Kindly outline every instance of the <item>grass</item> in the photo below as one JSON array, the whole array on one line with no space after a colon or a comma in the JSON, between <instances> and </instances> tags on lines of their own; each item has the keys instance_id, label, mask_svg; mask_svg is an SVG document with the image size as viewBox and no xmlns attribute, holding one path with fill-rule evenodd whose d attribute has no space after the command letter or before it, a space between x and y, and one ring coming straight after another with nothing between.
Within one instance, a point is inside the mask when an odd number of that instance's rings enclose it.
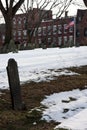
<instances>
[{"instance_id":1,"label":"grass","mask_svg":"<svg viewBox=\"0 0 87 130\"><path fill-rule=\"evenodd\" d=\"M0 130L53 130L55 126L59 124L60 123L53 122L55 121L48 122L40 120L42 115L42 111L39 111L44 109L44 106L41 106L40 102L45 98L45 95L49 95L55 93L72 90L75 89L79 88L80 89L85 89L85 86L87 86L87 66L81 66L83 67L78 67L68 68L68 70L70 70L74 72L79 73L79 75L64 76L64 75L57 77L55 78L57 79L52 80L49 82L45 82L35 83L33 82L24 84L21 88L22 90L22 100L25 102L27 109L23 111L16 111L12 110L10 95L10 94L9 90L1 90L2 94L0 96ZM66 102L66 103L77 100L74 98L70 97L68 101L64 100L61 102ZM68 110L69 109L64 109L65 114ZM66 129L60 128L62 129L57 129L60 130L68 130Z\"/></svg>"}]
</instances>

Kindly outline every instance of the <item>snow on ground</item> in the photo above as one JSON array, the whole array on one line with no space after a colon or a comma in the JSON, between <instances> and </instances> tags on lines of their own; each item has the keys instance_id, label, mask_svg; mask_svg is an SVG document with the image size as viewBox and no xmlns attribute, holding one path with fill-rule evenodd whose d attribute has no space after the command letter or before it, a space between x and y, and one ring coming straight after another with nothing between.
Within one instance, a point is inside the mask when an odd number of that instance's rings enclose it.
<instances>
[{"instance_id":1,"label":"snow on ground","mask_svg":"<svg viewBox=\"0 0 87 130\"><path fill-rule=\"evenodd\" d=\"M8 59L13 58L17 61L19 74L21 83L33 81L38 82L43 81L47 81L51 80L56 76L64 74L69 75L74 74L76 74L64 68L70 67L77 66L87 65L87 46L85 46L83 47L63 48L62 49L56 48L42 49L38 49L23 51L19 51L19 53L12 53L4 54L0 54L0 89L7 89L9 88L7 75L6 68L8 63ZM84 113L87 114L87 91L86 89L82 91L78 90L75 90L68 92L61 93L57 94L58 93L49 96L44 100L41 102L44 104L48 107L43 113L43 119L44 117L47 121L52 120L59 122L61 122L61 124L55 128L60 127L70 128L74 130L83 130L87 129L87 121L86 116L83 116ZM72 123L73 121L73 127L72 125L71 121ZM78 121L78 125L77 123Z\"/></svg>"},{"instance_id":2,"label":"snow on ground","mask_svg":"<svg viewBox=\"0 0 87 130\"><path fill-rule=\"evenodd\" d=\"M55 93L51 95L46 97L46 99L44 99L41 103L47 107L43 113L43 118L41 119L44 119L48 121L53 120L57 122L60 122L61 124L55 127L57 128L54 129L61 128L67 128L74 130L85 130L85 127L87 130L87 89L81 91L78 89L75 90L67 92ZM83 114L84 112L84 116Z\"/></svg>"},{"instance_id":3,"label":"snow on ground","mask_svg":"<svg viewBox=\"0 0 87 130\"><path fill-rule=\"evenodd\" d=\"M55 128L61 128L61 127L64 128L66 128L70 130L72 129L73 130L87 130L87 109L85 109L81 111L74 116L68 119L60 125L58 125L60 126ZM57 130L58 129L56 129L56 130Z\"/></svg>"},{"instance_id":4,"label":"snow on ground","mask_svg":"<svg viewBox=\"0 0 87 130\"><path fill-rule=\"evenodd\" d=\"M4 89L7 88L8 88L8 80L7 76L6 67L8 63L8 59L10 58L14 58L17 61L18 65L19 74L21 83L28 81L34 81L38 82L42 81L49 80L53 79L54 76L57 76L63 74L71 74L71 72L66 72L68 71L64 69L63 71L57 71L58 69L62 69L68 67L74 66L87 65L87 47L77 47L79 48L74 47L72 48L65 48L61 49L57 48L41 49L30 50L26 51L21 51L18 53L12 53L4 54L0 54L0 88Z\"/></svg>"}]
</instances>

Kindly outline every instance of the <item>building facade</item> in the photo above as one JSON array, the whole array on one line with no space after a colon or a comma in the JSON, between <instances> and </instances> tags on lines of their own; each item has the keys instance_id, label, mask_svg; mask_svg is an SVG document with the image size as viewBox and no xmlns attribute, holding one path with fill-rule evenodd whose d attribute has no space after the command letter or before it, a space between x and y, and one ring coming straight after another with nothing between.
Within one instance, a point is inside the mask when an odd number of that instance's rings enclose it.
<instances>
[{"instance_id":1,"label":"building facade","mask_svg":"<svg viewBox=\"0 0 87 130\"><path fill-rule=\"evenodd\" d=\"M13 19L13 39L16 41L20 42L20 44L24 44L28 43L28 38L29 40L28 33L29 32L34 28L35 28L37 23L39 24L40 20L43 14L43 20L48 20L52 19L52 11L50 10L42 10L35 8L34 7L32 11L31 9L28 13L15 15L15 17Z\"/></svg>"},{"instance_id":2,"label":"building facade","mask_svg":"<svg viewBox=\"0 0 87 130\"><path fill-rule=\"evenodd\" d=\"M76 40L77 44L82 45L80 46L84 45L87 45L87 10L78 10L77 12L76 25Z\"/></svg>"},{"instance_id":3,"label":"building facade","mask_svg":"<svg viewBox=\"0 0 87 130\"><path fill-rule=\"evenodd\" d=\"M28 13L29 17L26 17L26 14L20 14L15 16L13 20L13 39L16 41L20 42L22 44L27 44L29 39L30 38L31 38L31 43L32 43L39 47L46 46L46 47L55 46L55 47L58 46L67 46L68 44L72 44L74 39L74 27L69 27L71 28L66 29L67 23L68 25L72 18L73 17L68 17L66 14L65 17L60 19L52 19L52 11L48 10L42 10L44 11L40 10L38 11L37 9L33 9L34 12L30 12ZM30 34L33 29L33 33L32 38L28 35L27 31L29 31ZM42 20L41 17L43 14L43 18ZM28 18L28 19L26 22L26 18ZM38 13L39 11L39 15ZM33 19L32 17L33 15ZM39 20L41 19L41 21ZM32 15L29 15L30 14Z\"/></svg>"},{"instance_id":4,"label":"building facade","mask_svg":"<svg viewBox=\"0 0 87 130\"><path fill-rule=\"evenodd\" d=\"M4 43L5 35L5 24L0 24L0 45L1 47Z\"/></svg>"},{"instance_id":5,"label":"building facade","mask_svg":"<svg viewBox=\"0 0 87 130\"><path fill-rule=\"evenodd\" d=\"M87 10L78 10L77 13L76 19L75 26L72 26L68 28L66 28L67 26L71 21L73 17L68 17L66 12L65 14L65 17L58 19L60 18L53 19L52 16L52 11L50 10L42 10L35 8L34 9L29 11L28 13L22 14L17 14L13 19L13 37L14 41L21 44L26 45L29 43L29 39L31 38L31 43L34 44L39 47L44 47L42 46L49 47L59 47L66 46L64 47L70 46L74 43L74 39L75 39L75 43L81 45L87 45ZM0 31L0 43L3 44L4 42L4 32L3 30L3 34L1 30ZM32 31L33 30L32 36L30 35L29 35ZM76 29L76 33L75 31ZM77 28L74 28L75 27Z\"/></svg>"},{"instance_id":6,"label":"building facade","mask_svg":"<svg viewBox=\"0 0 87 130\"><path fill-rule=\"evenodd\" d=\"M42 22L38 29L37 33L34 34L32 40L33 40L32 42L36 44L39 44L39 48L41 45L45 45L47 47L51 47L49 46L53 47L52 46L56 47L60 46L59 47L65 46L69 46L68 45L73 43L74 39L74 28L73 26L68 28L68 29L66 28L67 24L69 24L72 18L68 17L64 18L58 19L46 20L48 21L42 21Z\"/></svg>"}]
</instances>

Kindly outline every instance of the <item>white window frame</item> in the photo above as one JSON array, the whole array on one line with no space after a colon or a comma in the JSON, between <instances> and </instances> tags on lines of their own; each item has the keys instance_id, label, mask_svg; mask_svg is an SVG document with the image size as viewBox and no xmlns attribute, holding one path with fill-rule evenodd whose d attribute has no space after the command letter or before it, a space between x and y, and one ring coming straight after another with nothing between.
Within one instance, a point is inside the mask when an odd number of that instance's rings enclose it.
<instances>
[{"instance_id":1,"label":"white window frame","mask_svg":"<svg viewBox=\"0 0 87 130\"><path fill-rule=\"evenodd\" d=\"M52 26L48 26L48 35L51 35L52 31Z\"/></svg>"},{"instance_id":2,"label":"white window frame","mask_svg":"<svg viewBox=\"0 0 87 130\"><path fill-rule=\"evenodd\" d=\"M41 39L38 39L39 44L41 44L42 40L41 42Z\"/></svg>"},{"instance_id":3,"label":"white window frame","mask_svg":"<svg viewBox=\"0 0 87 130\"><path fill-rule=\"evenodd\" d=\"M63 37L64 41L64 45L66 45L68 40L68 37L66 36Z\"/></svg>"},{"instance_id":4,"label":"white window frame","mask_svg":"<svg viewBox=\"0 0 87 130\"><path fill-rule=\"evenodd\" d=\"M27 30L23 30L23 36L27 36Z\"/></svg>"},{"instance_id":5,"label":"white window frame","mask_svg":"<svg viewBox=\"0 0 87 130\"><path fill-rule=\"evenodd\" d=\"M44 25L43 30L43 34L45 37L46 33L46 27Z\"/></svg>"},{"instance_id":6,"label":"white window frame","mask_svg":"<svg viewBox=\"0 0 87 130\"><path fill-rule=\"evenodd\" d=\"M57 32L57 25L53 25L53 34L56 34Z\"/></svg>"},{"instance_id":7,"label":"white window frame","mask_svg":"<svg viewBox=\"0 0 87 130\"><path fill-rule=\"evenodd\" d=\"M18 36L21 36L22 34L22 32L20 31L18 31Z\"/></svg>"},{"instance_id":8,"label":"white window frame","mask_svg":"<svg viewBox=\"0 0 87 130\"><path fill-rule=\"evenodd\" d=\"M40 26L38 29L38 36L42 36L41 35L42 30Z\"/></svg>"},{"instance_id":9,"label":"white window frame","mask_svg":"<svg viewBox=\"0 0 87 130\"><path fill-rule=\"evenodd\" d=\"M62 45L62 36L58 37L58 44L59 46Z\"/></svg>"},{"instance_id":10,"label":"white window frame","mask_svg":"<svg viewBox=\"0 0 87 130\"><path fill-rule=\"evenodd\" d=\"M62 25L58 25L58 34L62 34Z\"/></svg>"},{"instance_id":11,"label":"white window frame","mask_svg":"<svg viewBox=\"0 0 87 130\"><path fill-rule=\"evenodd\" d=\"M67 24L64 24L64 34L68 33L67 32L67 28L66 30Z\"/></svg>"}]
</instances>

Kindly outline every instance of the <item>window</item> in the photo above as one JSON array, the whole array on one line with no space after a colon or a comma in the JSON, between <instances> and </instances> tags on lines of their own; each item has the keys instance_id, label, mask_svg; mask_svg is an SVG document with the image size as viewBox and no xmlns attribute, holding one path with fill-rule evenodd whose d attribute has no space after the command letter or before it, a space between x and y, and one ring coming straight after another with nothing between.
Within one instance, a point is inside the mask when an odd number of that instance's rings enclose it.
<instances>
[{"instance_id":1,"label":"window","mask_svg":"<svg viewBox=\"0 0 87 130\"><path fill-rule=\"evenodd\" d=\"M27 36L27 30L23 30L23 35L26 36Z\"/></svg>"},{"instance_id":2,"label":"window","mask_svg":"<svg viewBox=\"0 0 87 130\"><path fill-rule=\"evenodd\" d=\"M21 18L18 18L18 28L21 28L22 25Z\"/></svg>"},{"instance_id":3,"label":"window","mask_svg":"<svg viewBox=\"0 0 87 130\"><path fill-rule=\"evenodd\" d=\"M87 28L84 28L84 36L87 37Z\"/></svg>"},{"instance_id":4,"label":"window","mask_svg":"<svg viewBox=\"0 0 87 130\"><path fill-rule=\"evenodd\" d=\"M73 36L71 36L73 35L69 36L69 42L73 42Z\"/></svg>"},{"instance_id":5,"label":"window","mask_svg":"<svg viewBox=\"0 0 87 130\"><path fill-rule=\"evenodd\" d=\"M52 31L52 26L48 26L48 35L51 35Z\"/></svg>"},{"instance_id":6,"label":"window","mask_svg":"<svg viewBox=\"0 0 87 130\"><path fill-rule=\"evenodd\" d=\"M69 36L69 41L68 42L69 46L73 46L74 44L74 38L71 34L71 36Z\"/></svg>"},{"instance_id":7,"label":"window","mask_svg":"<svg viewBox=\"0 0 87 130\"><path fill-rule=\"evenodd\" d=\"M46 35L46 27L43 27L43 35Z\"/></svg>"},{"instance_id":8,"label":"window","mask_svg":"<svg viewBox=\"0 0 87 130\"><path fill-rule=\"evenodd\" d=\"M21 31L18 31L18 36L21 36Z\"/></svg>"},{"instance_id":9,"label":"window","mask_svg":"<svg viewBox=\"0 0 87 130\"><path fill-rule=\"evenodd\" d=\"M69 32L73 32L73 27L69 27Z\"/></svg>"},{"instance_id":10,"label":"window","mask_svg":"<svg viewBox=\"0 0 87 130\"><path fill-rule=\"evenodd\" d=\"M38 39L39 44L41 44L41 39Z\"/></svg>"},{"instance_id":11,"label":"window","mask_svg":"<svg viewBox=\"0 0 87 130\"><path fill-rule=\"evenodd\" d=\"M48 38L48 44L51 45L51 38Z\"/></svg>"},{"instance_id":12,"label":"window","mask_svg":"<svg viewBox=\"0 0 87 130\"><path fill-rule=\"evenodd\" d=\"M38 30L38 36L41 36L41 27L39 27Z\"/></svg>"},{"instance_id":13,"label":"window","mask_svg":"<svg viewBox=\"0 0 87 130\"><path fill-rule=\"evenodd\" d=\"M44 19L49 19L49 11L46 11L44 14Z\"/></svg>"},{"instance_id":14,"label":"window","mask_svg":"<svg viewBox=\"0 0 87 130\"><path fill-rule=\"evenodd\" d=\"M79 37L80 36L80 32L77 28L76 33L76 37Z\"/></svg>"},{"instance_id":15,"label":"window","mask_svg":"<svg viewBox=\"0 0 87 130\"><path fill-rule=\"evenodd\" d=\"M16 26L16 19L14 17L13 22L13 28L17 27Z\"/></svg>"},{"instance_id":16,"label":"window","mask_svg":"<svg viewBox=\"0 0 87 130\"><path fill-rule=\"evenodd\" d=\"M67 43L67 36L64 36L64 45L68 44Z\"/></svg>"},{"instance_id":17,"label":"window","mask_svg":"<svg viewBox=\"0 0 87 130\"><path fill-rule=\"evenodd\" d=\"M28 27L26 19L26 17L24 17L23 20L23 25L22 23L23 27L23 28L27 29Z\"/></svg>"},{"instance_id":18,"label":"window","mask_svg":"<svg viewBox=\"0 0 87 130\"><path fill-rule=\"evenodd\" d=\"M57 41L56 37L53 37L53 43L56 43Z\"/></svg>"},{"instance_id":19,"label":"window","mask_svg":"<svg viewBox=\"0 0 87 130\"><path fill-rule=\"evenodd\" d=\"M58 34L61 34L62 32L62 25L58 25Z\"/></svg>"},{"instance_id":20,"label":"window","mask_svg":"<svg viewBox=\"0 0 87 130\"><path fill-rule=\"evenodd\" d=\"M64 33L67 33L67 28L66 30L67 24L64 24Z\"/></svg>"},{"instance_id":21,"label":"window","mask_svg":"<svg viewBox=\"0 0 87 130\"><path fill-rule=\"evenodd\" d=\"M45 37L43 37L41 41L42 43L42 44L46 45L47 43L47 41Z\"/></svg>"},{"instance_id":22,"label":"window","mask_svg":"<svg viewBox=\"0 0 87 130\"><path fill-rule=\"evenodd\" d=\"M26 18L25 17L23 18L24 24L26 24Z\"/></svg>"},{"instance_id":23,"label":"window","mask_svg":"<svg viewBox=\"0 0 87 130\"><path fill-rule=\"evenodd\" d=\"M58 45L61 46L62 44L62 37L58 37Z\"/></svg>"},{"instance_id":24,"label":"window","mask_svg":"<svg viewBox=\"0 0 87 130\"><path fill-rule=\"evenodd\" d=\"M80 15L78 18L79 23L80 22L82 18L81 17Z\"/></svg>"},{"instance_id":25,"label":"window","mask_svg":"<svg viewBox=\"0 0 87 130\"><path fill-rule=\"evenodd\" d=\"M21 20L19 18L18 24L20 25L21 24Z\"/></svg>"},{"instance_id":26,"label":"window","mask_svg":"<svg viewBox=\"0 0 87 130\"><path fill-rule=\"evenodd\" d=\"M38 39L39 47L41 47L42 40L40 39Z\"/></svg>"},{"instance_id":27,"label":"window","mask_svg":"<svg viewBox=\"0 0 87 130\"><path fill-rule=\"evenodd\" d=\"M13 25L17 24L16 23L16 20L14 18L13 20Z\"/></svg>"},{"instance_id":28,"label":"window","mask_svg":"<svg viewBox=\"0 0 87 130\"><path fill-rule=\"evenodd\" d=\"M80 21L81 23L82 17L81 16L77 16L76 21L76 22L78 25Z\"/></svg>"},{"instance_id":29,"label":"window","mask_svg":"<svg viewBox=\"0 0 87 130\"><path fill-rule=\"evenodd\" d=\"M53 27L53 34L56 34L57 32L57 26L55 24Z\"/></svg>"}]
</instances>

